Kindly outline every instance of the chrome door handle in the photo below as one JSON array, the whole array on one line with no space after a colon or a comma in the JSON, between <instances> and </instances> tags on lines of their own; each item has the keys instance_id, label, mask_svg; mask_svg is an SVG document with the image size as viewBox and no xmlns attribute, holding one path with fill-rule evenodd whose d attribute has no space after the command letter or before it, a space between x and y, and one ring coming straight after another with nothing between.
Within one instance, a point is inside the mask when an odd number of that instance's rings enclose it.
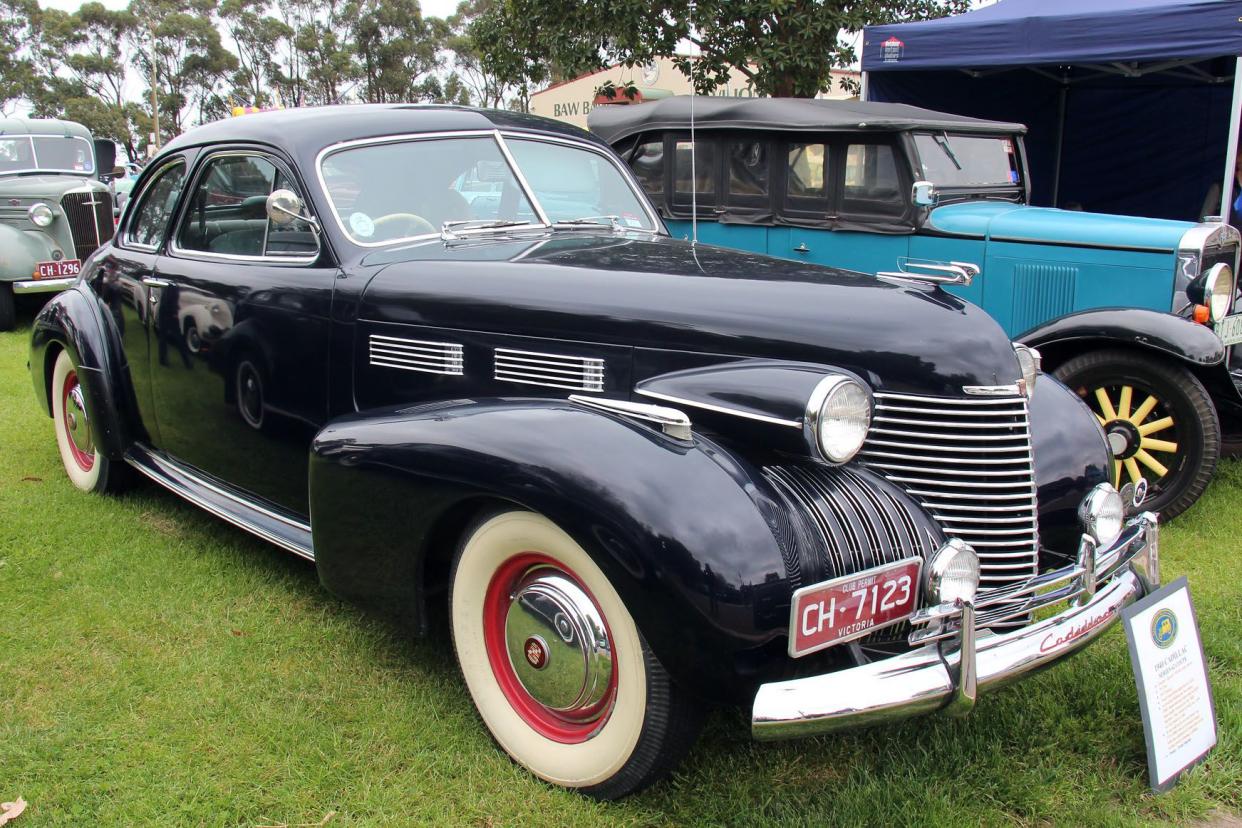
<instances>
[{"instance_id":1,"label":"chrome door handle","mask_svg":"<svg viewBox=\"0 0 1242 828\"><path fill-rule=\"evenodd\" d=\"M141 282L145 285L150 287L165 288L172 287L174 282L156 277L143 277Z\"/></svg>"}]
</instances>

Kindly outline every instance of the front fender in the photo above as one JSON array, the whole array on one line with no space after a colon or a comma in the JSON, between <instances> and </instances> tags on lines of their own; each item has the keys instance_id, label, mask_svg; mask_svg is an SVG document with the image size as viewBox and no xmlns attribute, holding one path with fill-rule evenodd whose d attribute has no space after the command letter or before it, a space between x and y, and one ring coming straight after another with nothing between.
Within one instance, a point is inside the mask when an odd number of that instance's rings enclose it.
<instances>
[{"instance_id":1,"label":"front fender","mask_svg":"<svg viewBox=\"0 0 1242 828\"><path fill-rule=\"evenodd\" d=\"M52 415L48 384L51 376L55 349L67 349L78 368L79 380L87 394L96 447L110 459L120 459L129 443L118 397L120 386L117 381L120 371L119 354L107 337L99 300L86 284L80 280L75 286L53 296L35 318L32 329L29 368L36 398L48 416Z\"/></svg>"},{"instance_id":2,"label":"front fender","mask_svg":"<svg viewBox=\"0 0 1242 828\"><path fill-rule=\"evenodd\" d=\"M319 574L326 588L341 597L424 621L420 604L459 542L468 516L505 503L543 514L575 538L609 577L657 656L677 681L706 697L728 702L746 698L762 681L839 662L848 655L831 650L790 663L786 655L790 600L793 588L922 550L892 543L882 527L919 526L913 542L941 537L931 520L892 486L865 469L814 467L806 474L821 475L818 492L798 497L776 490L771 467L761 467L699 434L686 443L628 419L564 401L518 399L452 402L354 415L328 425L314 440L310 472L311 522ZM850 548L841 559L816 539L808 504L837 493L842 504L835 514L854 525L839 530L842 536L884 539L879 547ZM822 525L832 525L832 510L825 507ZM864 532L863 520L880 529Z\"/></svg>"},{"instance_id":3,"label":"front fender","mask_svg":"<svg viewBox=\"0 0 1242 828\"><path fill-rule=\"evenodd\" d=\"M1134 308L1116 308L1084 311L1067 315L1022 333L1015 341L1037 348L1044 357L1046 369L1090 348L1092 343L1128 346L1158 352L1197 368L1218 365L1224 361L1225 351L1220 339L1211 328L1174 314Z\"/></svg>"},{"instance_id":4,"label":"front fender","mask_svg":"<svg viewBox=\"0 0 1242 828\"><path fill-rule=\"evenodd\" d=\"M52 259L56 246L50 237L41 232L27 232L10 225L0 224L0 280L5 281L30 279L38 262Z\"/></svg>"}]
</instances>

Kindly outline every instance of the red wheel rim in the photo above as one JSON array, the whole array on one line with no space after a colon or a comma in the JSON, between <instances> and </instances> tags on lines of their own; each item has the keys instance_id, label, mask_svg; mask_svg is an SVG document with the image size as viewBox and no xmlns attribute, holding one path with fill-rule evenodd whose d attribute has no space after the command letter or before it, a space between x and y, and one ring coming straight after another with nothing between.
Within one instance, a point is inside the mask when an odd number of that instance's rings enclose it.
<instances>
[{"instance_id":1,"label":"red wheel rim","mask_svg":"<svg viewBox=\"0 0 1242 828\"><path fill-rule=\"evenodd\" d=\"M69 422L69 396L80 385L75 370L71 369L66 376L62 389L62 402L61 423L70 451L77 466L84 472L89 472L93 467L95 459L93 454L88 454L79 449L73 437ZM88 427L86 423L81 424Z\"/></svg>"},{"instance_id":2,"label":"red wheel rim","mask_svg":"<svg viewBox=\"0 0 1242 828\"><path fill-rule=\"evenodd\" d=\"M486 592L483 609L483 628L484 642L490 666L500 688L513 709L533 729L546 738L560 743L574 744L586 741L607 721L608 715L583 722L569 720L536 700L524 687L514 671L509 659L505 633L512 591L525 574L535 567L551 567L573 579L599 608L595 597L575 573L557 561L543 554L527 552L506 560L493 575ZM617 676L615 648L612 674L606 691L601 701L581 713L588 715L607 710L615 700ZM605 620L609 642L614 640Z\"/></svg>"}]
</instances>

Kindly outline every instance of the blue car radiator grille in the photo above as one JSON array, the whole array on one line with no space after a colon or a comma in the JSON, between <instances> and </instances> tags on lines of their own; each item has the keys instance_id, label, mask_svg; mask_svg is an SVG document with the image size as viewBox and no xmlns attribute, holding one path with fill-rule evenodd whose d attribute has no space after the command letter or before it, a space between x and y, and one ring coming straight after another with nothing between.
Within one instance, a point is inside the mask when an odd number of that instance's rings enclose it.
<instances>
[{"instance_id":1,"label":"blue car radiator grille","mask_svg":"<svg viewBox=\"0 0 1242 828\"><path fill-rule=\"evenodd\" d=\"M876 393L873 422L859 458L915 498L942 526L946 534L969 543L979 555L982 572L980 590L998 589L1027 579L1038 573L1038 519L1027 402L1023 396L955 398Z\"/></svg>"}]
</instances>

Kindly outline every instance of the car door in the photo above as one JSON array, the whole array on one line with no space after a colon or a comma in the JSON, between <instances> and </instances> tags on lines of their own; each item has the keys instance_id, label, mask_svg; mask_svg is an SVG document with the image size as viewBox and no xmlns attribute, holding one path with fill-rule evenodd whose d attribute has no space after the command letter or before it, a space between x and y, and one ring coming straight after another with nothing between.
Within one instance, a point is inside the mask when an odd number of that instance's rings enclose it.
<instances>
[{"instance_id":1,"label":"car door","mask_svg":"<svg viewBox=\"0 0 1242 828\"><path fill-rule=\"evenodd\" d=\"M207 155L198 166L167 250L156 262L157 287L153 288L153 325L149 359L155 415L159 426L159 448L174 459L260 499L299 515L307 514L307 467L310 440L326 419L330 312L336 268L314 225L301 219L279 224L267 219L266 197L277 188L305 194L283 160L258 149L232 149Z\"/></svg>"},{"instance_id":2,"label":"car door","mask_svg":"<svg viewBox=\"0 0 1242 828\"><path fill-rule=\"evenodd\" d=\"M94 284L97 293L110 310L126 360L142 427L147 431L146 439L153 443L159 440L158 425L155 419L149 365L151 306L151 285L155 279L156 260L163 245L176 205L183 190L187 173L187 158L176 154L152 174L136 197L134 208L127 213L123 229L113 244L102 254Z\"/></svg>"}]
</instances>

